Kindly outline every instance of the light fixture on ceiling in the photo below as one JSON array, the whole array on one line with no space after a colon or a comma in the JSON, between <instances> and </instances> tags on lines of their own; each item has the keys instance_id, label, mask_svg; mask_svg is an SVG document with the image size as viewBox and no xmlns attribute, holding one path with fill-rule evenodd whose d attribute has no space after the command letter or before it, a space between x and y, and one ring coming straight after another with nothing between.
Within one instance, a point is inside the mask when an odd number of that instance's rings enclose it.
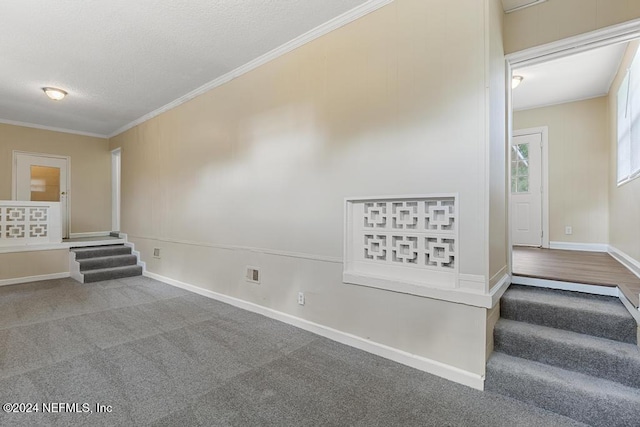
<instances>
[{"instance_id":1,"label":"light fixture on ceiling","mask_svg":"<svg viewBox=\"0 0 640 427\"><path fill-rule=\"evenodd\" d=\"M512 89L514 89L518 87L522 82L524 78L523 76L515 75L512 78Z\"/></svg>"},{"instance_id":2,"label":"light fixture on ceiling","mask_svg":"<svg viewBox=\"0 0 640 427\"><path fill-rule=\"evenodd\" d=\"M67 92L61 89L50 87L43 87L42 89L47 96L51 99L55 101L58 101L63 99L67 94Z\"/></svg>"}]
</instances>

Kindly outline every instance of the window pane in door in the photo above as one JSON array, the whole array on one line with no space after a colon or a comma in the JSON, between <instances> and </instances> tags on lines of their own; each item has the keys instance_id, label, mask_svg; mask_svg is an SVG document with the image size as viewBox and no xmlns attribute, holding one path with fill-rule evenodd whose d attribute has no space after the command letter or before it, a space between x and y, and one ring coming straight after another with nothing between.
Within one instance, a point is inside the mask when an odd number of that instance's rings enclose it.
<instances>
[{"instance_id":1,"label":"window pane in door","mask_svg":"<svg viewBox=\"0 0 640 427\"><path fill-rule=\"evenodd\" d=\"M513 146L511 164L511 191L514 193L525 193L529 191L529 162L528 143L518 144Z\"/></svg>"},{"instance_id":2,"label":"window pane in door","mask_svg":"<svg viewBox=\"0 0 640 427\"><path fill-rule=\"evenodd\" d=\"M55 167L37 166L33 164L30 168L31 174L31 201L43 201L60 202L60 169Z\"/></svg>"}]
</instances>

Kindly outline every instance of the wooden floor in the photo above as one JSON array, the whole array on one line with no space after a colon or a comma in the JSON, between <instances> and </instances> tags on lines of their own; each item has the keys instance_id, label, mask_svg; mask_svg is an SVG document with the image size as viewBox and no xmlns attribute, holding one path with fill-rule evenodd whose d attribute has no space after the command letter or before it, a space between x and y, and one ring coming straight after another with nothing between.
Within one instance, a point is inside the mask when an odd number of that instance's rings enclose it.
<instances>
[{"instance_id":1,"label":"wooden floor","mask_svg":"<svg viewBox=\"0 0 640 427\"><path fill-rule=\"evenodd\" d=\"M607 253L572 251L522 247L513 247L513 274L519 276L560 281L607 286L618 286L623 293L635 307L639 307L640 279Z\"/></svg>"}]
</instances>

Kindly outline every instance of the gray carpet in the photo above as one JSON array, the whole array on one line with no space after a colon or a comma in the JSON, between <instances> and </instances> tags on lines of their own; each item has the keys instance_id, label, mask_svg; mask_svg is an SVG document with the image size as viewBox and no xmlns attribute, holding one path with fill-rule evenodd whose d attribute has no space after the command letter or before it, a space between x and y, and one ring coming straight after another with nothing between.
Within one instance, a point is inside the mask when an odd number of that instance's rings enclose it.
<instances>
[{"instance_id":1,"label":"gray carpet","mask_svg":"<svg viewBox=\"0 0 640 427\"><path fill-rule=\"evenodd\" d=\"M617 298L589 295L573 292L518 286L512 286L501 299L501 317L494 331L495 350L488 363L485 385L487 389L596 426L611 427L640 425L640 351L635 343L636 322Z\"/></svg>"},{"instance_id":2,"label":"gray carpet","mask_svg":"<svg viewBox=\"0 0 640 427\"><path fill-rule=\"evenodd\" d=\"M142 277L135 277L83 285L69 279L0 287L0 402L71 402L112 405L112 412L103 414L59 413L0 414L0 425L23 426L73 425L254 426L558 426L582 425L569 419L494 393L477 391L328 340L279 322Z\"/></svg>"}]
</instances>

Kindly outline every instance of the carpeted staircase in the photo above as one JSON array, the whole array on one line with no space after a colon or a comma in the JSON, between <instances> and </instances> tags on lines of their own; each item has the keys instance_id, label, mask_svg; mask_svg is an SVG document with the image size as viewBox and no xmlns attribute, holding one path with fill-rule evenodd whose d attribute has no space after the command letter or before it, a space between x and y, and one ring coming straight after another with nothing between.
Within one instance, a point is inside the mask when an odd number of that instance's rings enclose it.
<instances>
[{"instance_id":1,"label":"carpeted staircase","mask_svg":"<svg viewBox=\"0 0 640 427\"><path fill-rule=\"evenodd\" d=\"M134 276L138 276L142 274L142 267L138 265L137 256L132 254L131 248L121 244L116 245L98 246L75 248L71 249L71 264L72 277L83 283L88 283Z\"/></svg>"},{"instance_id":2,"label":"carpeted staircase","mask_svg":"<svg viewBox=\"0 0 640 427\"><path fill-rule=\"evenodd\" d=\"M512 285L501 299L501 317L494 330L495 351L488 361L485 385L485 389L520 400L594 426L640 426L640 350L637 345L637 323L617 298L580 293Z\"/></svg>"}]
</instances>

